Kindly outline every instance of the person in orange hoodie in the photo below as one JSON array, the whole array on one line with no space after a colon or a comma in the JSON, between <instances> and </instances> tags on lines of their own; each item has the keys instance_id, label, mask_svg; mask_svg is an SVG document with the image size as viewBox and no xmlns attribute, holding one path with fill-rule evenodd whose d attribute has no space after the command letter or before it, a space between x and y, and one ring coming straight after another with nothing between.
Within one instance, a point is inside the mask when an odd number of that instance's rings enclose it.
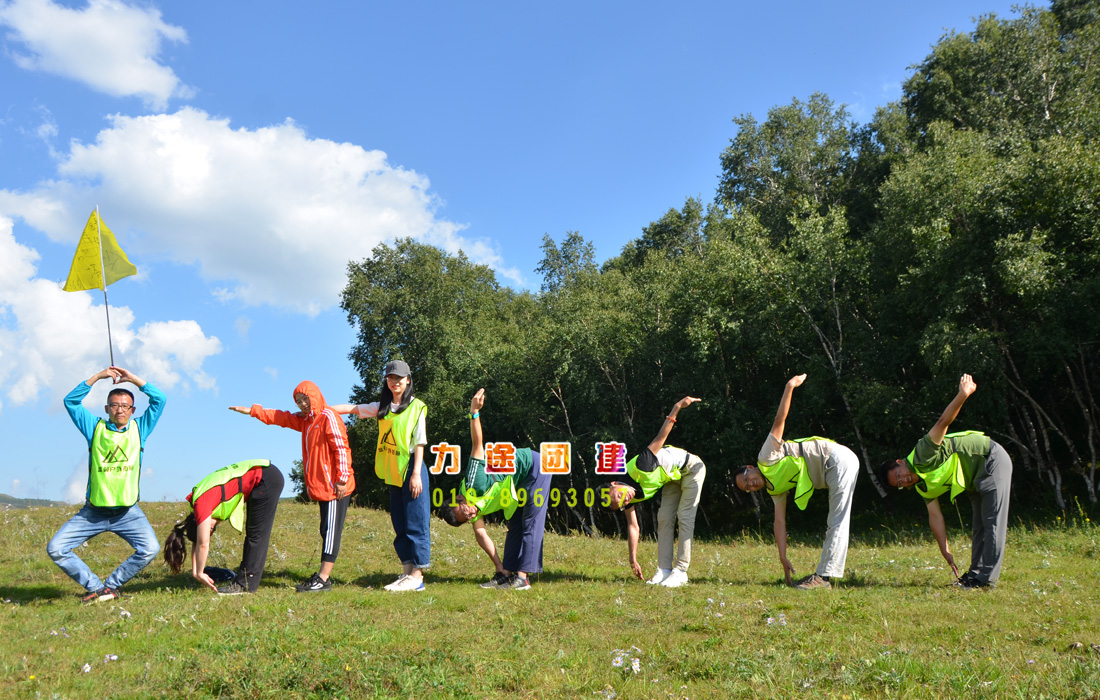
<instances>
[{"instance_id":1,"label":"person in orange hoodie","mask_svg":"<svg viewBox=\"0 0 1100 700\"><path fill-rule=\"evenodd\" d=\"M255 417L262 422L296 430L302 433L302 454L305 486L310 499L320 502L320 532L322 543L320 570L295 588L299 592L319 592L331 590L330 575L339 552L342 532L350 497L355 491L355 480L346 429L342 419L327 405L321 392L313 382L303 381L294 390L294 400L300 410L297 414L280 410L265 409L257 403L248 408L231 405L230 410Z\"/></svg>"}]
</instances>

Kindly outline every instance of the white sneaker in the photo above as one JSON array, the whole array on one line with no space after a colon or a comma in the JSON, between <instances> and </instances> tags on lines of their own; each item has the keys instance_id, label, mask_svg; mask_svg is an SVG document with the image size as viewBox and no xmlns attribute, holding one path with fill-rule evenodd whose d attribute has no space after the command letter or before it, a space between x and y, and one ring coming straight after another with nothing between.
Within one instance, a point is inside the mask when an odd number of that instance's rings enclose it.
<instances>
[{"instance_id":1,"label":"white sneaker","mask_svg":"<svg viewBox=\"0 0 1100 700\"><path fill-rule=\"evenodd\" d=\"M384 586L384 590L394 590L395 587L407 578L408 578L408 574L403 574L394 581Z\"/></svg>"},{"instance_id":2,"label":"white sneaker","mask_svg":"<svg viewBox=\"0 0 1100 700\"><path fill-rule=\"evenodd\" d=\"M663 569L659 568L652 578L644 583L653 585L660 584L664 581L671 575L672 571L671 569Z\"/></svg>"},{"instance_id":3,"label":"white sneaker","mask_svg":"<svg viewBox=\"0 0 1100 700\"><path fill-rule=\"evenodd\" d=\"M401 579L393 584L393 588L388 589L392 592L424 591L424 582L422 577L415 577L406 575Z\"/></svg>"},{"instance_id":4,"label":"white sneaker","mask_svg":"<svg viewBox=\"0 0 1100 700\"><path fill-rule=\"evenodd\" d=\"M668 577L661 581L659 585L666 587L680 587L688 583L688 578L686 571L678 570L673 570Z\"/></svg>"}]
</instances>

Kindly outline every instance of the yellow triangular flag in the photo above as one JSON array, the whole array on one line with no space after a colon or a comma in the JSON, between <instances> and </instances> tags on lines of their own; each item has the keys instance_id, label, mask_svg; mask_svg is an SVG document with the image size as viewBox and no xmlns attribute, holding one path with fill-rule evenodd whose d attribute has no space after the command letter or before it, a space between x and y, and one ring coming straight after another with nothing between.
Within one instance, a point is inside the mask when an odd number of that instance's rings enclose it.
<instances>
[{"instance_id":1,"label":"yellow triangular flag","mask_svg":"<svg viewBox=\"0 0 1100 700\"><path fill-rule=\"evenodd\" d=\"M63 289L69 292L96 289L104 290L104 277L107 286L127 276L135 275L137 271L117 242L113 234L98 215L98 210L94 210L91 215L80 239L71 267L69 275ZM102 250L99 244L102 238Z\"/></svg>"}]
</instances>

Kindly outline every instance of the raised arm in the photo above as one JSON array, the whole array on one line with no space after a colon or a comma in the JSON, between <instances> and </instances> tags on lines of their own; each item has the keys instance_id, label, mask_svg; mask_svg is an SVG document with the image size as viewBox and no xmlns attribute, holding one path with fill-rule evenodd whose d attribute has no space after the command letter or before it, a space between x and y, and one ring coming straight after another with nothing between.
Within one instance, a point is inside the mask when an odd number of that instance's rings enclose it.
<instances>
[{"instance_id":1,"label":"raised arm","mask_svg":"<svg viewBox=\"0 0 1100 700\"><path fill-rule=\"evenodd\" d=\"M655 455L664 446L671 431L676 422L676 417L681 409L701 400L701 399L688 396L675 403L669 415L665 419L657 435L647 448ZM641 575L639 568L638 574L640 578Z\"/></svg>"},{"instance_id":2,"label":"raised arm","mask_svg":"<svg viewBox=\"0 0 1100 700\"><path fill-rule=\"evenodd\" d=\"M956 579L958 578L958 570L953 557L949 550L945 522L939 504L938 498L926 502L928 512L930 528L939 547L941 554L949 565Z\"/></svg>"},{"instance_id":3,"label":"raised arm","mask_svg":"<svg viewBox=\"0 0 1100 700\"><path fill-rule=\"evenodd\" d=\"M196 532L196 540L192 549L192 576L201 583L216 592L217 586L210 577L204 573L214 521L210 516L197 525Z\"/></svg>"},{"instance_id":4,"label":"raised arm","mask_svg":"<svg viewBox=\"0 0 1100 700\"><path fill-rule=\"evenodd\" d=\"M785 384L777 412L772 426L770 432L778 441L782 442L786 419L788 414L794 388L800 386L805 380L807 376L805 373L793 377Z\"/></svg>"},{"instance_id":5,"label":"raised arm","mask_svg":"<svg viewBox=\"0 0 1100 700\"><path fill-rule=\"evenodd\" d=\"M470 422L471 442L471 458L478 459L484 459L484 444L482 428L480 420L479 413L484 404L484 389L480 388L471 399L470 408L471 424Z\"/></svg>"},{"instance_id":6,"label":"raised arm","mask_svg":"<svg viewBox=\"0 0 1100 700\"><path fill-rule=\"evenodd\" d=\"M117 376L114 383L125 382L132 383L140 389L146 385L146 381L128 370L117 366L113 366L108 369L115 372Z\"/></svg>"},{"instance_id":7,"label":"raised arm","mask_svg":"<svg viewBox=\"0 0 1100 700\"><path fill-rule=\"evenodd\" d=\"M967 399L976 389L976 385L970 374L964 374L960 379L958 392L946 408L940 418L928 433L930 439L937 445L941 444L949 427L956 417Z\"/></svg>"}]
</instances>

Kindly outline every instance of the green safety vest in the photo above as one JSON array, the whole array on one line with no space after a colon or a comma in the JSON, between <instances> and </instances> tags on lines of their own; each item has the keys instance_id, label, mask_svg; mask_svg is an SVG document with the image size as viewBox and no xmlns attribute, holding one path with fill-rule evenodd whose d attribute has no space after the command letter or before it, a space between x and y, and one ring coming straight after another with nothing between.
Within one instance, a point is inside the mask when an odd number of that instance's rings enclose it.
<instances>
[{"instance_id":1,"label":"green safety vest","mask_svg":"<svg viewBox=\"0 0 1100 700\"><path fill-rule=\"evenodd\" d=\"M237 531L242 532L246 517L247 507L243 491L243 476L253 469L263 469L271 464L267 459L244 461L229 465L217 470L206 477L193 488L189 499L193 511L196 500L211 489L221 488L221 503L212 511L211 516L215 521L228 521Z\"/></svg>"},{"instance_id":2,"label":"green safety vest","mask_svg":"<svg viewBox=\"0 0 1100 700\"><path fill-rule=\"evenodd\" d=\"M795 490L794 502L801 511L805 509L814 489L804 457L791 455L783 458L770 466L758 461L758 468L768 484L767 493L773 496L788 492L793 486ZM786 440L790 443L800 443L819 440L830 442L835 442L824 437L811 437Z\"/></svg>"},{"instance_id":3,"label":"green safety vest","mask_svg":"<svg viewBox=\"0 0 1100 700\"><path fill-rule=\"evenodd\" d=\"M397 486L403 485L408 467L414 432L421 416L426 414L426 405L415 397L400 414L387 413L386 417L378 419L379 434L375 459L375 467L376 475L390 485Z\"/></svg>"},{"instance_id":4,"label":"green safety vest","mask_svg":"<svg viewBox=\"0 0 1100 700\"><path fill-rule=\"evenodd\" d=\"M90 446L88 501L94 506L108 508L129 507L137 503L139 496L139 481L142 449L139 429L136 421L131 421L126 431L113 431L107 429L105 420L101 419L96 424Z\"/></svg>"},{"instance_id":5,"label":"green safety vest","mask_svg":"<svg viewBox=\"0 0 1100 700\"><path fill-rule=\"evenodd\" d=\"M936 498L950 489L950 499L953 503L957 496L965 491L967 486L966 476L958 453L952 453L945 461L935 468L923 473L918 469L929 465L914 465L915 453L915 448L905 459L923 481L914 486L917 493L926 499ZM944 435L944 439L976 434L983 435L980 431L963 431Z\"/></svg>"},{"instance_id":6,"label":"green safety vest","mask_svg":"<svg viewBox=\"0 0 1100 700\"><path fill-rule=\"evenodd\" d=\"M512 474L502 480L494 483L485 494L478 496L474 489L466 489L464 494L468 503L478 508L478 515L473 519L475 521L485 515L499 511L503 511L506 519L511 519L518 507L518 498Z\"/></svg>"},{"instance_id":7,"label":"green safety vest","mask_svg":"<svg viewBox=\"0 0 1100 700\"><path fill-rule=\"evenodd\" d=\"M642 488L642 496L635 495L631 503L649 499L658 493L667 482L678 481L682 478L681 469L686 465L678 465L667 471L662 465L650 472L641 471L636 464L638 457L634 456L625 466L627 474ZM672 447L670 444L664 447Z\"/></svg>"}]
</instances>

